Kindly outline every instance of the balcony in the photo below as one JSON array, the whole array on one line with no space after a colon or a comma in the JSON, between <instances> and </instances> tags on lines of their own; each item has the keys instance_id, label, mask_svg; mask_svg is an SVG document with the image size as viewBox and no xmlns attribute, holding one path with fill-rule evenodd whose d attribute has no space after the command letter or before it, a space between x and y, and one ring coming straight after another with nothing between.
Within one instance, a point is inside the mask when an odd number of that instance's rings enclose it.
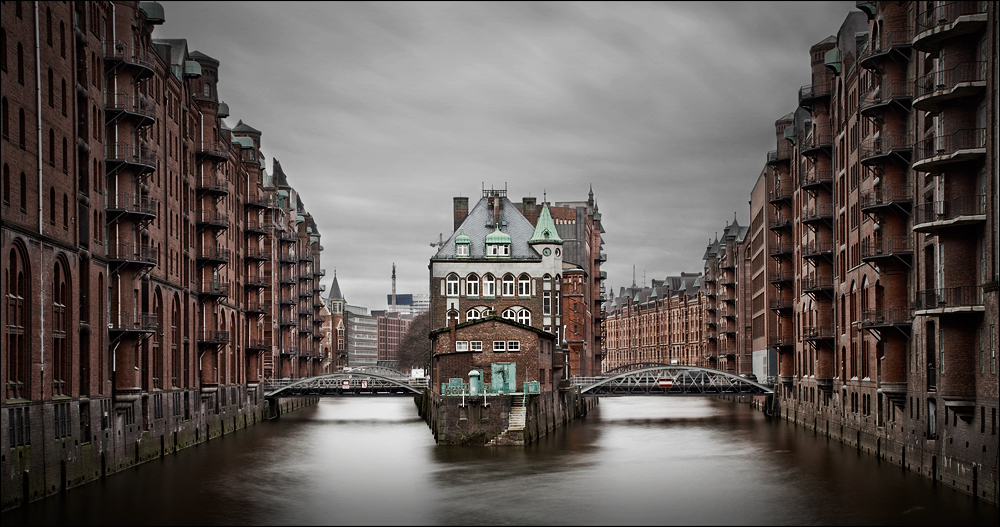
<instances>
[{"instance_id":1,"label":"balcony","mask_svg":"<svg viewBox=\"0 0 1000 527\"><path fill-rule=\"evenodd\" d=\"M158 259L158 252L156 247L149 244L120 243L118 244L110 243L107 247L107 256L108 260L124 265L133 265L141 267L147 267L156 266Z\"/></svg>"},{"instance_id":2,"label":"balcony","mask_svg":"<svg viewBox=\"0 0 1000 527\"><path fill-rule=\"evenodd\" d=\"M312 325L308 325L304 324L300 326L298 330L300 334L311 334L313 333L313 329Z\"/></svg>"},{"instance_id":3,"label":"balcony","mask_svg":"<svg viewBox=\"0 0 1000 527\"><path fill-rule=\"evenodd\" d=\"M888 81L874 87L862 96L859 102L859 111L864 117L877 118L890 108L906 111L910 109L913 94L912 85L906 81L898 82Z\"/></svg>"},{"instance_id":4,"label":"balcony","mask_svg":"<svg viewBox=\"0 0 1000 527\"><path fill-rule=\"evenodd\" d=\"M155 219L159 203L157 199L146 196L138 196L127 193L119 193L117 194L108 194L105 201L106 219L109 224L124 218L130 218L139 222Z\"/></svg>"},{"instance_id":5,"label":"balcony","mask_svg":"<svg viewBox=\"0 0 1000 527\"><path fill-rule=\"evenodd\" d=\"M281 305L296 305L298 302L297 298L289 296L288 297L284 297L280 298L279 303Z\"/></svg>"},{"instance_id":6,"label":"balcony","mask_svg":"<svg viewBox=\"0 0 1000 527\"><path fill-rule=\"evenodd\" d=\"M153 60L150 54L129 44L124 41L119 40L114 42L108 41L104 41L104 53L105 71L108 72L120 67L129 69L137 81L154 75L154 65Z\"/></svg>"},{"instance_id":7,"label":"balcony","mask_svg":"<svg viewBox=\"0 0 1000 527\"><path fill-rule=\"evenodd\" d=\"M833 245L832 241L818 240L814 240L803 245L801 249L802 258L811 259L821 258L832 259Z\"/></svg>"},{"instance_id":8,"label":"balcony","mask_svg":"<svg viewBox=\"0 0 1000 527\"><path fill-rule=\"evenodd\" d=\"M936 172L950 168L957 164L981 159L985 157L986 147L986 130L981 128L959 130L951 135L927 138L916 143L914 155L913 170L923 172Z\"/></svg>"},{"instance_id":9,"label":"balcony","mask_svg":"<svg viewBox=\"0 0 1000 527\"><path fill-rule=\"evenodd\" d=\"M775 284L790 284L793 280L793 274L789 271L779 271L775 272L771 272L769 275L769 279L770 283Z\"/></svg>"},{"instance_id":10,"label":"balcony","mask_svg":"<svg viewBox=\"0 0 1000 527\"><path fill-rule=\"evenodd\" d=\"M222 264L230 262L230 250L223 248L217 247L202 247L198 252L196 259L198 265L213 264Z\"/></svg>"},{"instance_id":11,"label":"balcony","mask_svg":"<svg viewBox=\"0 0 1000 527\"><path fill-rule=\"evenodd\" d=\"M259 351L266 350L270 348L270 344L267 340L259 339L251 339L247 341L246 350L251 351Z\"/></svg>"},{"instance_id":12,"label":"balcony","mask_svg":"<svg viewBox=\"0 0 1000 527\"><path fill-rule=\"evenodd\" d=\"M286 286L295 285L298 281L297 277L293 276L279 276L279 281L278 279L278 283Z\"/></svg>"},{"instance_id":13,"label":"balcony","mask_svg":"<svg viewBox=\"0 0 1000 527\"><path fill-rule=\"evenodd\" d=\"M256 247L251 247L246 250L245 254L244 259L248 261L265 261L270 260L271 256L270 251Z\"/></svg>"},{"instance_id":14,"label":"balcony","mask_svg":"<svg viewBox=\"0 0 1000 527\"><path fill-rule=\"evenodd\" d=\"M769 202L773 204L784 202L790 202L793 195L793 189L786 187L777 187L769 192Z\"/></svg>"},{"instance_id":15,"label":"balcony","mask_svg":"<svg viewBox=\"0 0 1000 527\"><path fill-rule=\"evenodd\" d=\"M110 124L122 119L132 122L135 127L141 127L149 125L155 122L156 106L152 99L144 96L134 97L129 92L110 92L106 93L105 110L105 121Z\"/></svg>"},{"instance_id":16,"label":"balcony","mask_svg":"<svg viewBox=\"0 0 1000 527\"><path fill-rule=\"evenodd\" d=\"M202 178L196 182L196 191L200 194L206 194L218 196L223 196L229 193L228 182L225 178L217 177L215 178Z\"/></svg>"},{"instance_id":17,"label":"balcony","mask_svg":"<svg viewBox=\"0 0 1000 527\"><path fill-rule=\"evenodd\" d=\"M244 236L262 236L267 234L273 227L270 223L253 220L246 223L244 229Z\"/></svg>"},{"instance_id":18,"label":"balcony","mask_svg":"<svg viewBox=\"0 0 1000 527\"><path fill-rule=\"evenodd\" d=\"M891 236L886 238L863 242L861 248L861 261L878 263L890 259L898 259L908 264L912 256L913 248L909 236Z\"/></svg>"},{"instance_id":19,"label":"balcony","mask_svg":"<svg viewBox=\"0 0 1000 527\"><path fill-rule=\"evenodd\" d=\"M907 328L911 326L912 322L912 313L910 309L906 308L887 308L879 310L862 311L861 326L866 329L881 329L894 327L903 328Z\"/></svg>"},{"instance_id":20,"label":"balcony","mask_svg":"<svg viewBox=\"0 0 1000 527\"><path fill-rule=\"evenodd\" d=\"M229 223L229 217L226 213L215 211L203 211L198 212L195 223L199 229L209 228L223 230L228 229Z\"/></svg>"},{"instance_id":21,"label":"balcony","mask_svg":"<svg viewBox=\"0 0 1000 527\"><path fill-rule=\"evenodd\" d=\"M794 338L790 336L776 335L769 335L768 341L769 347L776 348L790 348L794 346L795 342Z\"/></svg>"},{"instance_id":22,"label":"balcony","mask_svg":"<svg viewBox=\"0 0 1000 527\"><path fill-rule=\"evenodd\" d=\"M879 37L869 40L867 47L859 55L859 64L864 68L872 70L881 71L880 66L886 58L893 54L895 58L909 59L912 46L912 37L905 21L901 21L902 27L884 31Z\"/></svg>"},{"instance_id":23,"label":"balcony","mask_svg":"<svg viewBox=\"0 0 1000 527\"><path fill-rule=\"evenodd\" d=\"M949 103L972 97L980 97L986 91L987 61L973 61L959 64L951 69L940 71L931 72L916 79L914 83L914 93L913 108L923 111L937 112Z\"/></svg>"},{"instance_id":24,"label":"balcony","mask_svg":"<svg viewBox=\"0 0 1000 527\"><path fill-rule=\"evenodd\" d=\"M105 144L105 156L106 168L109 173L117 169L125 168L135 170L141 175L155 170L157 158L156 154L147 148L140 148L125 142L110 142Z\"/></svg>"},{"instance_id":25,"label":"balcony","mask_svg":"<svg viewBox=\"0 0 1000 527\"><path fill-rule=\"evenodd\" d=\"M886 186L862 193L860 197L860 205L863 212L876 212L889 207L897 207L907 212L911 211L913 198L911 191L908 186L904 186L900 187Z\"/></svg>"},{"instance_id":26,"label":"balcony","mask_svg":"<svg viewBox=\"0 0 1000 527\"><path fill-rule=\"evenodd\" d=\"M983 301L982 288L978 286L958 286L952 287L918 291L914 305L914 315L935 315L983 313L985 309Z\"/></svg>"},{"instance_id":27,"label":"balcony","mask_svg":"<svg viewBox=\"0 0 1000 527\"><path fill-rule=\"evenodd\" d=\"M786 141L782 141L775 150L772 150L767 153L767 164L771 166L777 166L778 164L791 162L791 147Z\"/></svg>"},{"instance_id":28,"label":"balcony","mask_svg":"<svg viewBox=\"0 0 1000 527\"><path fill-rule=\"evenodd\" d=\"M834 138L829 126L814 126L813 130L804 138L800 146L800 154L806 156L812 157L823 151L828 155L832 154L833 138Z\"/></svg>"},{"instance_id":29,"label":"balcony","mask_svg":"<svg viewBox=\"0 0 1000 527\"><path fill-rule=\"evenodd\" d=\"M793 308L793 304L792 300L787 300L782 299L778 300L770 300L769 305L770 310L780 313L791 313Z\"/></svg>"},{"instance_id":30,"label":"balcony","mask_svg":"<svg viewBox=\"0 0 1000 527\"><path fill-rule=\"evenodd\" d=\"M280 254L278 257L278 261L282 264L288 265L297 263L297 259L295 254Z\"/></svg>"},{"instance_id":31,"label":"balcony","mask_svg":"<svg viewBox=\"0 0 1000 527\"><path fill-rule=\"evenodd\" d=\"M833 182L833 173L832 169L821 169L815 166L812 170L808 171L801 176L800 185L804 190L813 190L823 187L830 188Z\"/></svg>"},{"instance_id":32,"label":"balcony","mask_svg":"<svg viewBox=\"0 0 1000 527\"><path fill-rule=\"evenodd\" d=\"M833 214L833 209L832 205L821 205L823 204L810 207L803 211L800 217L800 221L804 224L809 225L820 223L832 224Z\"/></svg>"},{"instance_id":33,"label":"balcony","mask_svg":"<svg viewBox=\"0 0 1000 527\"><path fill-rule=\"evenodd\" d=\"M201 284L198 291L198 295L200 299L213 298L224 298L229 296L229 283L220 283L216 281L208 281Z\"/></svg>"},{"instance_id":34,"label":"balcony","mask_svg":"<svg viewBox=\"0 0 1000 527\"><path fill-rule=\"evenodd\" d=\"M824 341L832 343L835 337L833 325L829 324L830 325L816 326L807 326L803 327L803 340L816 342L817 341Z\"/></svg>"},{"instance_id":35,"label":"balcony","mask_svg":"<svg viewBox=\"0 0 1000 527\"><path fill-rule=\"evenodd\" d=\"M299 348L296 346L283 346L280 350L280 354L291 355L295 355L299 353Z\"/></svg>"},{"instance_id":36,"label":"balcony","mask_svg":"<svg viewBox=\"0 0 1000 527\"><path fill-rule=\"evenodd\" d=\"M230 341L230 335L228 331L210 330L205 330L198 333L197 340L198 345L215 346L228 344Z\"/></svg>"},{"instance_id":37,"label":"balcony","mask_svg":"<svg viewBox=\"0 0 1000 527\"><path fill-rule=\"evenodd\" d=\"M859 151L860 162L865 165L872 165L884 162L887 158L894 157L900 160L905 164L909 162L912 151L912 140L908 133L888 133L881 135L876 131L876 136L862 141Z\"/></svg>"},{"instance_id":38,"label":"balcony","mask_svg":"<svg viewBox=\"0 0 1000 527\"><path fill-rule=\"evenodd\" d=\"M913 232L935 233L949 228L984 224L986 219L985 213L986 205L985 195L958 197L948 201L937 201L914 206Z\"/></svg>"},{"instance_id":39,"label":"balcony","mask_svg":"<svg viewBox=\"0 0 1000 527\"><path fill-rule=\"evenodd\" d=\"M987 17L986 13L985 2L973 1L955 1L935 5L928 2L919 4L920 9L915 20L915 35L912 42L913 47L918 50L928 52L939 50L947 41L954 38L973 34L983 29L986 25Z\"/></svg>"},{"instance_id":40,"label":"balcony","mask_svg":"<svg viewBox=\"0 0 1000 527\"><path fill-rule=\"evenodd\" d=\"M229 157L229 149L226 143L215 141L203 141L198 144L195 150L196 157L206 158L215 161L226 161Z\"/></svg>"},{"instance_id":41,"label":"balcony","mask_svg":"<svg viewBox=\"0 0 1000 527\"><path fill-rule=\"evenodd\" d=\"M268 304L260 302L248 302L246 308L246 313L255 315L266 314L270 311Z\"/></svg>"},{"instance_id":42,"label":"balcony","mask_svg":"<svg viewBox=\"0 0 1000 527\"><path fill-rule=\"evenodd\" d=\"M279 319L279 326L298 326L298 317L295 317L287 315L282 315Z\"/></svg>"},{"instance_id":43,"label":"balcony","mask_svg":"<svg viewBox=\"0 0 1000 527\"><path fill-rule=\"evenodd\" d=\"M325 269L316 269L318 270L314 270L313 275L315 277L324 277L326 274Z\"/></svg>"},{"instance_id":44,"label":"balcony","mask_svg":"<svg viewBox=\"0 0 1000 527\"><path fill-rule=\"evenodd\" d=\"M261 289L266 288L270 286L270 279L266 277L256 276L249 276L244 282L244 287L248 289Z\"/></svg>"},{"instance_id":45,"label":"balcony","mask_svg":"<svg viewBox=\"0 0 1000 527\"><path fill-rule=\"evenodd\" d=\"M278 239L283 242L290 243L294 243L298 241L298 236L296 232L288 231L281 231L278 236Z\"/></svg>"},{"instance_id":46,"label":"balcony","mask_svg":"<svg viewBox=\"0 0 1000 527\"><path fill-rule=\"evenodd\" d=\"M828 80L827 82L816 83L802 86L798 92L798 96L799 106L811 110L816 103L829 100L831 92L831 84Z\"/></svg>"},{"instance_id":47,"label":"balcony","mask_svg":"<svg viewBox=\"0 0 1000 527\"><path fill-rule=\"evenodd\" d=\"M782 242L779 238L779 240L776 244L769 246L769 256L774 257L784 257L791 258L793 252L793 248L791 242Z\"/></svg>"},{"instance_id":48,"label":"balcony","mask_svg":"<svg viewBox=\"0 0 1000 527\"><path fill-rule=\"evenodd\" d=\"M809 276L802 280L802 291L808 294L823 293L832 294L833 290L833 281L832 277L825 277Z\"/></svg>"},{"instance_id":49,"label":"balcony","mask_svg":"<svg viewBox=\"0 0 1000 527\"><path fill-rule=\"evenodd\" d=\"M249 208L259 208L264 209L276 206L276 201L273 196L260 196L252 195L245 198L244 205Z\"/></svg>"},{"instance_id":50,"label":"balcony","mask_svg":"<svg viewBox=\"0 0 1000 527\"><path fill-rule=\"evenodd\" d=\"M132 313L125 312L121 313L109 313L108 330L112 337L121 336L124 334L150 334L155 332L158 328L158 320L156 314L144 313Z\"/></svg>"},{"instance_id":51,"label":"balcony","mask_svg":"<svg viewBox=\"0 0 1000 527\"><path fill-rule=\"evenodd\" d=\"M769 229L776 231L784 229L784 230L791 231L792 229L792 223L791 218L781 215L776 216L778 217L769 218Z\"/></svg>"}]
</instances>

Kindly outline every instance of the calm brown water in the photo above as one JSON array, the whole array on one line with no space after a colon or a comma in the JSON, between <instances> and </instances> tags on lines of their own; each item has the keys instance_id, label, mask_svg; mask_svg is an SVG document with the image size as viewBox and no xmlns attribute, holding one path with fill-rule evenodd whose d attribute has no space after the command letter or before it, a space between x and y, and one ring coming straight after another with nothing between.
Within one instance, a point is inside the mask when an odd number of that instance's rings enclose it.
<instances>
[{"instance_id":1,"label":"calm brown water","mask_svg":"<svg viewBox=\"0 0 1000 527\"><path fill-rule=\"evenodd\" d=\"M605 398L588 417L527 448L484 448L438 447L410 398L374 399L332 399L182 452L1 515L3 526L51 524L245 524L425 524L532 525L536 524L937 525L996 525L998 508L974 502L972 498L781 421L772 421L743 405L708 398Z\"/></svg>"}]
</instances>

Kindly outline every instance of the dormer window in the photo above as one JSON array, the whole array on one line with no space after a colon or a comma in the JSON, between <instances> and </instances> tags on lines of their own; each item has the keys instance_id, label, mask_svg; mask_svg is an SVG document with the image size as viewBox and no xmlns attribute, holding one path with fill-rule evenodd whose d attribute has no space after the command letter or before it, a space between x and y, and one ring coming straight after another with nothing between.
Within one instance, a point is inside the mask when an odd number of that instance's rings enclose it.
<instances>
[{"instance_id":1,"label":"dormer window","mask_svg":"<svg viewBox=\"0 0 1000 527\"><path fill-rule=\"evenodd\" d=\"M464 234L464 230L460 230L458 235L455 238L455 251L456 257L464 258L468 258L470 254L470 248L471 240L468 236Z\"/></svg>"},{"instance_id":2,"label":"dormer window","mask_svg":"<svg viewBox=\"0 0 1000 527\"><path fill-rule=\"evenodd\" d=\"M489 244L487 247L487 252L488 256L496 256L501 257L510 255L510 248L509 244Z\"/></svg>"},{"instance_id":3,"label":"dormer window","mask_svg":"<svg viewBox=\"0 0 1000 527\"><path fill-rule=\"evenodd\" d=\"M463 257L469 257L469 244L456 244L456 256Z\"/></svg>"},{"instance_id":4,"label":"dormer window","mask_svg":"<svg viewBox=\"0 0 1000 527\"><path fill-rule=\"evenodd\" d=\"M510 257L510 251L511 239L509 235L501 231L498 225L494 231L487 235L485 241L487 257Z\"/></svg>"}]
</instances>

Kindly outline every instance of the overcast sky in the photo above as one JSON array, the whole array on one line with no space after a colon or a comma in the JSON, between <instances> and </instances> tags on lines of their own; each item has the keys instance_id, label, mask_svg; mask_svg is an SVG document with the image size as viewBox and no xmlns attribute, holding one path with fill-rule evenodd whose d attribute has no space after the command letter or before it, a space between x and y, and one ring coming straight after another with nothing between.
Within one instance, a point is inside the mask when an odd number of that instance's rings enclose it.
<instances>
[{"instance_id":1,"label":"overcast sky","mask_svg":"<svg viewBox=\"0 0 1000 527\"><path fill-rule=\"evenodd\" d=\"M472 206L485 188L507 188L512 202L528 196L556 201L585 200L591 184L603 219L608 292L632 284L633 265L639 283L680 273L702 271L705 245L734 218L747 225L749 193L775 144L774 121L796 108L798 86L810 83L809 47L836 32L855 1L751 3L693 2L639 3L468 3L170 2L162 2L166 20L154 33L154 38L186 38L190 48L220 60L219 98L230 105L229 126L240 120L262 131L262 145L269 171L276 157L320 229L328 290L335 271L348 304L384 310L394 261L397 267L397 293L427 293L432 242L452 234L452 197L468 196Z\"/></svg>"}]
</instances>

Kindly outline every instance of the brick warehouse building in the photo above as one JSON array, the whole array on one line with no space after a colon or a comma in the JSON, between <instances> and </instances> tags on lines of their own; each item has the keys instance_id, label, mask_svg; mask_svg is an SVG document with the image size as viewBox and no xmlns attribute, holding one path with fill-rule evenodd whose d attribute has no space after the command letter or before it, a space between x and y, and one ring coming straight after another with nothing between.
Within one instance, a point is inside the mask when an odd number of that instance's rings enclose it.
<instances>
[{"instance_id":1,"label":"brick warehouse building","mask_svg":"<svg viewBox=\"0 0 1000 527\"><path fill-rule=\"evenodd\" d=\"M163 9L156 2L2 2L0 85L2 89L2 186L3 316L0 372L6 384L2 408L2 506L5 510L244 426L264 416L262 381L270 377L295 377L319 373L320 248L317 227L275 159L273 177L264 168L259 132L241 122L230 131L223 120L230 112L217 93L219 61L188 48L185 40L153 40L153 28L164 21Z\"/></svg>"},{"instance_id":2,"label":"brick warehouse building","mask_svg":"<svg viewBox=\"0 0 1000 527\"><path fill-rule=\"evenodd\" d=\"M750 354L758 378L775 380L781 416L993 504L998 500L997 379L999 141L997 4L989 2L858 2L837 33L809 49L812 83L799 89L799 107L775 122L776 144L750 193L750 227L735 247L741 256L736 262L736 341L744 346L737 369ZM641 336L650 295L609 303L606 326L612 344L612 332ZM705 308L702 323L707 334L720 320Z\"/></svg>"}]
</instances>

